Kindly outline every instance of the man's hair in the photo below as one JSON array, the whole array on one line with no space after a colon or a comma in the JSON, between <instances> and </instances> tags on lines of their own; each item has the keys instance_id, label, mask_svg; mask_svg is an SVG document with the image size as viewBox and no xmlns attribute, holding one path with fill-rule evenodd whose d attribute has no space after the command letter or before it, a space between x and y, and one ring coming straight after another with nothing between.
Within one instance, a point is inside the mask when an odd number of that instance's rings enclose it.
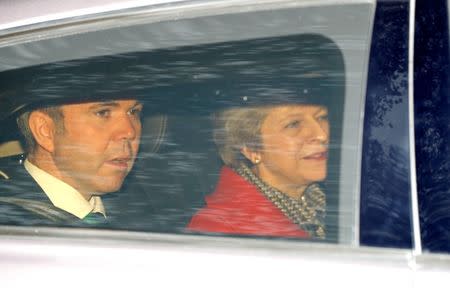
<instances>
[{"instance_id":1,"label":"man's hair","mask_svg":"<svg viewBox=\"0 0 450 295\"><path fill-rule=\"evenodd\" d=\"M29 111L22 113L17 119L18 127L23 137L25 144L26 153L31 154L35 152L37 145L37 143L32 133L30 128L29 123L30 114L34 111L38 111L42 112L46 114L54 121L57 133L63 133L64 129L63 113L60 106L56 106L52 107L47 107Z\"/></svg>"}]
</instances>

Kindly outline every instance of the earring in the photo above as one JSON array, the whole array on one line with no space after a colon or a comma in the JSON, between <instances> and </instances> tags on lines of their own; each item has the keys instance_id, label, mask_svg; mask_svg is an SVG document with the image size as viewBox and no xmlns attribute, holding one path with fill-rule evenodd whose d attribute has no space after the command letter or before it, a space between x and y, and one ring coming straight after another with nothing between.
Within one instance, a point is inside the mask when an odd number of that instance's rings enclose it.
<instances>
[{"instance_id":1,"label":"earring","mask_svg":"<svg viewBox=\"0 0 450 295\"><path fill-rule=\"evenodd\" d=\"M261 160L260 158L256 158L254 162L255 164L259 164Z\"/></svg>"}]
</instances>

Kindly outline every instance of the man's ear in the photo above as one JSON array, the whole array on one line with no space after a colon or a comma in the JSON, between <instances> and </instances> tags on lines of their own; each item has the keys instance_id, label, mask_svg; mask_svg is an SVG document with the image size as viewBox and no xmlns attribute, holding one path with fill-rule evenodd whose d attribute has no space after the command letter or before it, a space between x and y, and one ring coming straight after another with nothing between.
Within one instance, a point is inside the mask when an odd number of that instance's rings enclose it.
<instances>
[{"instance_id":1,"label":"man's ear","mask_svg":"<svg viewBox=\"0 0 450 295\"><path fill-rule=\"evenodd\" d=\"M241 153L250 161L254 164L256 165L260 163L261 161L261 156L260 152L253 150L246 146L245 146L241 149Z\"/></svg>"},{"instance_id":2,"label":"man's ear","mask_svg":"<svg viewBox=\"0 0 450 295\"><path fill-rule=\"evenodd\" d=\"M34 111L30 113L28 125L30 129L37 144L38 145L45 150L51 153L54 151L54 143L56 128L55 124L52 118L45 113L40 111Z\"/></svg>"}]
</instances>

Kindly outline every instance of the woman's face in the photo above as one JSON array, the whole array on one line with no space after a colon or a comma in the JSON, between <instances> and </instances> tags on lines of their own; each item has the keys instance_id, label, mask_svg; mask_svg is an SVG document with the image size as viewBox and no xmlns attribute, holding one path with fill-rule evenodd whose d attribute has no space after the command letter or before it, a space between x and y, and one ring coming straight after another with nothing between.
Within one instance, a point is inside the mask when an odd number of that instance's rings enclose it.
<instances>
[{"instance_id":1,"label":"woman's face","mask_svg":"<svg viewBox=\"0 0 450 295\"><path fill-rule=\"evenodd\" d=\"M299 196L307 185L325 179L327 174L327 161L329 137L329 130L328 111L326 107L317 105L285 105L271 108L261 126L261 135L262 147L259 151L251 153L254 158L249 160L259 162L255 167L255 171L262 180L289 195Z\"/></svg>"}]
</instances>

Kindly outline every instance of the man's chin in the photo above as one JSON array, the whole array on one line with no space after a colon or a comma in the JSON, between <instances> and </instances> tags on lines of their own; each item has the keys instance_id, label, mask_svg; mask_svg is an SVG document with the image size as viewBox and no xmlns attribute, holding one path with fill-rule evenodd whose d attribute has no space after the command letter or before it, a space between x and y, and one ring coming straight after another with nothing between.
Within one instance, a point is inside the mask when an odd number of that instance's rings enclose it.
<instances>
[{"instance_id":1,"label":"man's chin","mask_svg":"<svg viewBox=\"0 0 450 295\"><path fill-rule=\"evenodd\" d=\"M112 193L117 191L121 188L123 184L123 180L119 181L119 180L115 181L110 181L101 183L100 185L97 183L95 191L96 191L98 195L104 195L102 194Z\"/></svg>"}]
</instances>

